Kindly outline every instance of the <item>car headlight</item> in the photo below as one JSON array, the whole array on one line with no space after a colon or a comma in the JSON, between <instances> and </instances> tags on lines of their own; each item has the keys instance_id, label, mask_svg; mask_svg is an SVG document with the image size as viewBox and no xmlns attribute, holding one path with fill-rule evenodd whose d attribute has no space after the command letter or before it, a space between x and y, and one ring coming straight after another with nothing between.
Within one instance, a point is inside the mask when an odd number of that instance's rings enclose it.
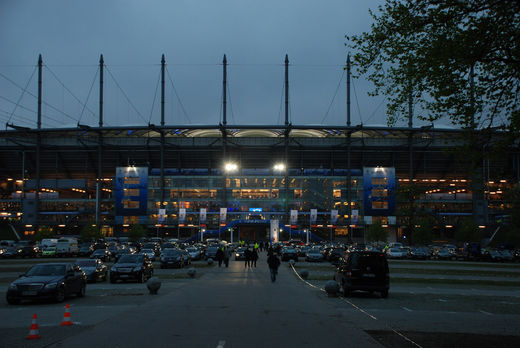
<instances>
[{"instance_id":1,"label":"car headlight","mask_svg":"<svg viewBox=\"0 0 520 348\"><path fill-rule=\"evenodd\" d=\"M112 267L110 271L113 272L118 272L118 269L114 267Z\"/></svg>"},{"instance_id":2,"label":"car headlight","mask_svg":"<svg viewBox=\"0 0 520 348\"><path fill-rule=\"evenodd\" d=\"M17 289L17 285L13 283L10 284L8 289L11 290L15 290Z\"/></svg>"},{"instance_id":3,"label":"car headlight","mask_svg":"<svg viewBox=\"0 0 520 348\"><path fill-rule=\"evenodd\" d=\"M54 283L49 283L45 285L45 288L48 289L53 289L57 287L58 285L58 283L56 282L52 282Z\"/></svg>"}]
</instances>

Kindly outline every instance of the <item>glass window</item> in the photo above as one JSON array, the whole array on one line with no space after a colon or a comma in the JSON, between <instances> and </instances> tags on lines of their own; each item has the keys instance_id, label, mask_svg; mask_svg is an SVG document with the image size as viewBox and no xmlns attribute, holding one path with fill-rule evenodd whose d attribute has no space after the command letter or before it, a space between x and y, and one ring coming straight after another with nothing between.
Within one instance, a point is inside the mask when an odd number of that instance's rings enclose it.
<instances>
[{"instance_id":1,"label":"glass window","mask_svg":"<svg viewBox=\"0 0 520 348\"><path fill-rule=\"evenodd\" d=\"M139 177L125 177L124 180L124 184L127 185L139 185Z\"/></svg>"},{"instance_id":2,"label":"glass window","mask_svg":"<svg viewBox=\"0 0 520 348\"><path fill-rule=\"evenodd\" d=\"M138 189L129 189L125 188L124 191L124 195L127 196L139 196L140 194L140 190Z\"/></svg>"}]
</instances>

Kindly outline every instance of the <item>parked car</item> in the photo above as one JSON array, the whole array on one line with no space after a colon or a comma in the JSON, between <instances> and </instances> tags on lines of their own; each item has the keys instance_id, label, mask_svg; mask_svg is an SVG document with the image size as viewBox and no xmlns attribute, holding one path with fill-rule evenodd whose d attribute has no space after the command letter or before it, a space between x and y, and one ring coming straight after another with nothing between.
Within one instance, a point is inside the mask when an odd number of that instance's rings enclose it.
<instances>
[{"instance_id":1,"label":"parked car","mask_svg":"<svg viewBox=\"0 0 520 348\"><path fill-rule=\"evenodd\" d=\"M189 253L191 257L191 260L196 261L196 260L200 260L202 257L202 255L201 250L195 247L190 247L186 249Z\"/></svg>"},{"instance_id":2,"label":"parked car","mask_svg":"<svg viewBox=\"0 0 520 348\"><path fill-rule=\"evenodd\" d=\"M281 260L283 261L287 261L291 260L298 261L298 253L297 249L290 247L286 247L281 249Z\"/></svg>"},{"instance_id":3,"label":"parked car","mask_svg":"<svg viewBox=\"0 0 520 348\"><path fill-rule=\"evenodd\" d=\"M99 259L103 261L103 262L107 262L110 261L111 257L110 252L106 249L97 249L93 251L90 256L90 259Z\"/></svg>"},{"instance_id":4,"label":"parked car","mask_svg":"<svg viewBox=\"0 0 520 348\"><path fill-rule=\"evenodd\" d=\"M2 255L1 253L2 258L15 258L20 256L21 249L17 247L11 246L6 246L8 247L4 247L3 250Z\"/></svg>"},{"instance_id":5,"label":"parked car","mask_svg":"<svg viewBox=\"0 0 520 348\"><path fill-rule=\"evenodd\" d=\"M120 249L116 255L114 256L114 260L117 262L122 255L128 254L132 254L136 253L136 251L134 247L128 246L124 248L120 248Z\"/></svg>"},{"instance_id":6,"label":"parked car","mask_svg":"<svg viewBox=\"0 0 520 348\"><path fill-rule=\"evenodd\" d=\"M191 257L190 253L185 249L180 249L183 254L185 263L185 265L191 265L192 258Z\"/></svg>"},{"instance_id":7,"label":"parked car","mask_svg":"<svg viewBox=\"0 0 520 348\"><path fill-rule=\"evenodd\" d=\"M106 265L99 259L77 259L74 265L78 265L85 273L87 280L92 282L103 281L107 281L108 270Z\"/></svg>"},{"instance_id":8,"label":"parked car","mask_svg":"<svg viewBox=\"0 0 520 348\"><path fill-rule=\"evenodd\" d=\"M448 260L455 256L450 250L449 248L441 248L437 250L436 250L434 254L434 258L441 260Z\"/></svg>"},{"instance_id":9,"label":"parked car","mask_svg":"<svg viewBox=\"0 0 520 348\"><path fill-rule=\"evenodd\" d=\"M351 251L339 259L334 278L338 283L343 291L344 296L349 296L354 291L380 292L382 298L387 298L389 290L389 272L388 263L384 253L380 252L366 251Z\"/></svg>"},{"instance_id":10,"label":"parked car","mask_svg":"<svg viewBox=\"0 0 520 348\"><path fill-rule=\"evenodd\" d=\"M337 264L338 260L345 254L345 249L341 247L335 247L330 250L328 255L327 256L327 260L334 264Z\"/></svg>"},{"instance_id":11,"label":"parked car","mask_svg":"<svg viewBox=\"0 0 520 348\"><path fill-rule=\"evenodd\" d=\"M422 247L413 247L415 248L411 248L409 251L408 257L412 259L416 259L423 260L427 259L430 257L429 253L429 249Z\"/></svg>"},{"instance_id":12,"label":"parked car","mask_svg":"<svg viewBox=\"0 0 520 348\"><path fill-rule=\"evenodd\" d=\"M407 252L405 249L398 247L391 247L387 249L386 253L388 258L397 259L401 259L407 257Z\"/></svg>"},{"instance_id":13,"label":"parked car","mask_svg":"<svg viewBox=\"0 0 520 348\"><path fill-rule=\"evenodd\" d=\"M166 249L161 253L160 260L161 264L161 268L176 267L180 268L184 267L185 263L185 260L184 255L180 249Z\"/></svg>"},{"instance_id":14,"label":"parked car","mask_svg":"<svg viewBox=\"0 0 520 348\"><path fill-rule=\"evenodd\" d=\"M86 275L78 266L68 263L44 263L35 265L19 278L10 284L6 296L8 304L17 304L24 300L49 299L53 299L58 302L63 302L68 295L75 294L79 297L84 297L86 289Z\"/></svg>"},{"instance_id":15,"label":"parked car","mask_svg":"<svg viewBox=\"0 0 520 348\"><path fill-rule=\"evenodd\" d=\"M22 257L34 258L42 256L41 255L41 251L39 247L35 245L26 245L20 249L19 256Z\"/></svg>"},{"instance_id":16,"label":"parked car","mask_svg":"<svg viewBox=\"0 0 520 348\"><path fill-rule=\"evenodd\" d=\"M218 249L218 246L208 246L206 250L205 257L206 260L210 258L211 258L214 260L215 260Z\"/></svg>"},{"instance_id":17,"label":"parked car","mask_svg":"<svg viewBox=\"0 0 520 348\"><path fill-rule=\"evenodd\" d=\"M127 280L137 280L137 282L143 283L153 275L153 265L146 255L140 254L133 254L129 255L123 255L112 267L110 271L110 282L114 283L120 280L126 281Z\"/></svg>"},{"instance_id":18,"label":"parked car","mask_svg":"<svg viewBox=\"0 0 520 348\"><path fill-rule=\"evenodd\" d=\"M508 262L512 262L514 259L514 254L510 251L512 250L503 249L502 250L498 250L498 251L502 257L502 260Z\"/></svg>"},{"instance_id":19,"label":"parked car","mask_svg":"<svg viewBox=\"0 0 520 348\"><path fill-rule=\"evenodd\" d=\"M81 244L79 247L78 255L81 256L90 256L90 255L94 250L92 244L88 243L84 244Z\"/></svg>"},{"instance_id":20,"label":"parked car","mask_svg":"<svg viewBox=\"0 0 520 348\"><path fill-rule=\"evenodd\" d=\"M56 254L56 247L54 246L47 246L42 249L42 257L54 257Z\"/></svg>"},{"instance_id":21,"label":"parked car","mask_svg":"<svg viewBox=\"0 0 520 348\"><path fill-rule=\"evenodd\" d=\"M140 254L143 254L147 256L151 261L155 261L155 253L153 249L147 249L143 248L142 250L141 248Z\"/></svg>"},{"instance_id":22,"label":"parked car","mask_svg":"<svg viewBox=\"0 0 520 348\"><path fill-rule=\"evenodd\" d=\"M307 254L306 252L305 260L311 262L322 262L323 260L323 255L321 249L317 247L313 247L315 248L308 249Z\"/></svg>"}]
</instances>

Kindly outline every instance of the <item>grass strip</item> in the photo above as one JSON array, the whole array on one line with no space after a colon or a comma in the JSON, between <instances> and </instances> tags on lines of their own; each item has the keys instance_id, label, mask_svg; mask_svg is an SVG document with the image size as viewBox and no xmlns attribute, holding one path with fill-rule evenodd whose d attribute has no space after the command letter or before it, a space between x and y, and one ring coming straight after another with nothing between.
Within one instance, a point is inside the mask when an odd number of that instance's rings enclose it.
<instances>
[{"instance_id":1,"label":"grass strip","mask_svg":"<svg viewBox=\"0 0 520 348\"><path fill-rule=\"evenodd\" d=\"M391 273L419 274L440 275L471 275L476 276L503 277L507 277L516 278L520 279L520 272L497 271L493 271L487 270L483 271L479 270L447 269L433 269L401 268L395 268L391 267Z\"/></svg>"}]
</instances>

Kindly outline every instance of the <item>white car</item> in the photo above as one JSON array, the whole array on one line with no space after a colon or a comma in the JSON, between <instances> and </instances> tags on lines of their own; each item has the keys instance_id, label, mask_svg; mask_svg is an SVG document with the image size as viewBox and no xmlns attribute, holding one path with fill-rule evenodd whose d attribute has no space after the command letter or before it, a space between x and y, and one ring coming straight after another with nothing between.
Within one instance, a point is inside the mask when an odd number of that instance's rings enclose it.
<instances>
[{"instance_id":1,"label":"white car","mask_svg":"<svg viewBox=\"0 0 520 348\"><path fill-rule=\"evenodd\" d=\"M387 249L386 253L388 258L397 258L395 259L401 258L405 258L407 255L408 254L406 249L402 248L395 247Z\"/></svg>"}]
</instances>

